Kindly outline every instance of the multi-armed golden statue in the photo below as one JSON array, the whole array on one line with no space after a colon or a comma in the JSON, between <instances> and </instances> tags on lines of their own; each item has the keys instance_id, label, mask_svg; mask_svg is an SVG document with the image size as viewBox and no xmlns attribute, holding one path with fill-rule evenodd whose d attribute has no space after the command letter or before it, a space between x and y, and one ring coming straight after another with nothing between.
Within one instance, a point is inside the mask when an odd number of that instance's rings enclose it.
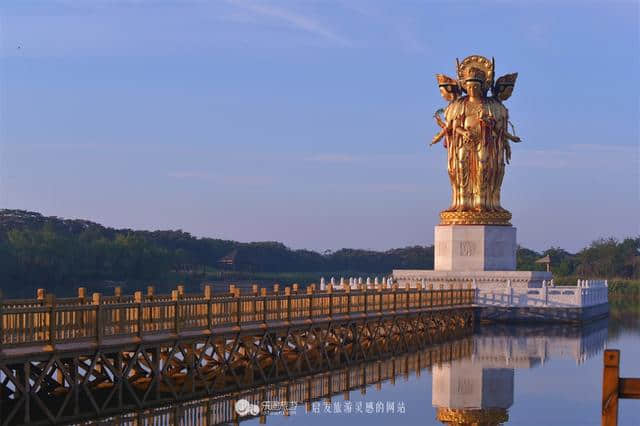
<instances>
[{"instance_id":1,"label":"multi-armed golden statue","mask_svg":"<svg viewBox=\"0 0 640 426\"><path fill-rule=\"evenodd\" d=\"M449 102L447 108L438 110L434 115L438 125L443 129L432 139L431 146L445 137L444 145L448 153L448 172L452 188L452 205L440 214L441 224L490 225L510 225L511 214L500 206L500 192L505 170L505 164L509 163L511 153L509 141L520 142L520 138L509 133L508 128L509 123L508 111L502 103L511 96L518 73L504 75L494 82L494 61L474 54L457 63L457 80L441 74L436 75L442 97ZM493 96L487 96L490 89ZM444 112L444 121L440 115Z\"/></svg>"}]
</instances>

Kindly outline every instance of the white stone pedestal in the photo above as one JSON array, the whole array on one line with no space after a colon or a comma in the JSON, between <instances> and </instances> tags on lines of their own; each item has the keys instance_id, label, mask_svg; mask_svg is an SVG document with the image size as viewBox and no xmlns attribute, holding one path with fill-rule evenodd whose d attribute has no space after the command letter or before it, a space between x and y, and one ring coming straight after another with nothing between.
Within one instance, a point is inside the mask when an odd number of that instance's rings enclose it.
<instances>
[{"instance_id":1,"label":"white stone pedestal","mask_svg":"<svg viewBox=\"0 0 640 426\"><path fill-rule=\"evenodd\" d=\"M435 229L435 248L434 271L514 271L516 267L516 228L509 226L477 225L437 225Z\"/></svg>"}]
</instances>

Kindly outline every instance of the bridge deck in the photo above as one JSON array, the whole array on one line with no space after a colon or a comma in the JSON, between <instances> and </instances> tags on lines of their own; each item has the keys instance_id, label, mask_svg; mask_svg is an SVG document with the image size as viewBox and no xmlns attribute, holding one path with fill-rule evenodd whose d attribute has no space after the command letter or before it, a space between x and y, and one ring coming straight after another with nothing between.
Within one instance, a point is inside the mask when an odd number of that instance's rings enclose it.
<instances>
[{"instance_id":1,"label":"bridge deck","mask_svg":"<svg viewBox=\"0 0 640 426\"><path fill-rule=\"evenodd\" d=\"M214 295L208 285L202 294L185 294L181 286L170 295L154 295L152 289L145 295L138 291L132 296L115 296L105 297L95 292L89 300L80 288L78 298L57 299L51 294L30 300L0 300L0 356L6 359L32 357L53 352L72 352L140 344L142 342L156 342L194 338L211 335L257 334L282 328L318 325L339 321L371 320L382 317L437 312L454 308L470 308L474 303L474 290L469 288L435 290L422 288L404 289L380 287L373 291L362 287L357 290L334 291L331 287L325 292L315 292L313 287L308 287L306 293L299 293L295 284L292 292L287 286L281 294L276 284L271 295L263 288L260 295L255 285L252 294L243 294L232 286L229 293Z\"/></svg>"},{"instance_id":2,"label":"bridge deck","mask_svg":"<svg viewBox=\"0 0 640 426\"><path fill-rule=\"evenodd\" d=\"M96 292L89 300L81 288L77 298L57 299L51 294L32 300L7 300L0 302L0 425L45 423L58 424L93 416L107 416L132 408L142 409L162 403L224 394L299 377L312 373L417 349L470 333L474 323L474 290L467 288L435 290L422 288L404 289L379 287L374 291L362 289L315 292L313 286L303 293L285 287L283 294L276 285L272 294L255 289L250 295L231 287L229 294L214 295L207 286L202 294L185 294L181 287L169 296L157 296L152 293L104 297Z\"/></svg>"}]
</instances>

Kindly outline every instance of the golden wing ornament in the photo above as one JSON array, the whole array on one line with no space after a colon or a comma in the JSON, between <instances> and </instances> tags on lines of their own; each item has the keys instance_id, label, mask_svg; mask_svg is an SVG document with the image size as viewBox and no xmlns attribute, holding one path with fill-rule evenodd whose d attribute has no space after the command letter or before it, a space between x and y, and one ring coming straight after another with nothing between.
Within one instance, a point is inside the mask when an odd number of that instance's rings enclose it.
<instances>
[{"instance_id":1,"label":"golden wing ornament","mask_svg":"<svg viewBox=\"0 0 640 426\"><path fill-rule=\"evenodd\" d=\"M449 102L451 102L459 97L460 93L460 89L457 80L454 79L443 74L436 74L436 77L441 94L443 98Z\"/></svg>"},{"instance_id":2,"label":"golden wing ornament","mask_svg":"<svg viewBox=\"0 0 640 426\"><path fill-rule=\"evenodd\" d=\"M512 73L501 76L497 79L492 89L493 96L497 98L501 101L505 101L512 95L517 77L519 73Z\"/></svg>"}]
</instances>

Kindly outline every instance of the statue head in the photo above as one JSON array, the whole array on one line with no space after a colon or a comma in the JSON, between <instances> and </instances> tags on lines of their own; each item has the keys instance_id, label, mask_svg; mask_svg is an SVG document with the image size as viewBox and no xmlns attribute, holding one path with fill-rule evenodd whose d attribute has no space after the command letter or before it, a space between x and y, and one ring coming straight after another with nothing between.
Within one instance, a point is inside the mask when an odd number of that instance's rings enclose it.
<instances>
[{"instance_id":1,"label":"statue head","mask_svg":"<svg viewBox=\"0 0 640 426\"><path fill-rule=\"evenodd\" d=\"M511 74L507 74L497 79L495 84L492 90L492 94L501 101L508 99L512 95L518 73L513 73Z\"/></svg>"},{"instance_id":2,"label":"statue head","mask_svg":"<svg viewBox=\"0 0 640 426\"><path fill-rule=\"evenodd\" d=\"M437 74L436 76L441 94L444 99L450 102L456 99L460 94L460 89L456 80L442 74Z\"/></svg>"},{"instance_id":3,"label":"statue head","mask_svg":"<svg viewBox=\"0 0 640 426\"><path fill-rule=\"evenodd\" d=\"M471 67L466 70L464 77L464 88L468 95L474 97L479 97L484 95L483 84L486 78L486 75L480 68Z\"/></svg>"},{"instance_id":4,"label":"statue head","mask_svg":"<svg viewBox=\"0 0 640 426\"><path fill-rule=\"evenodd\" d=\"M493 84L495 64L493 58L490 60L482 56L477 55L473 55L466 58L461 62L456 59L456 64L458 79L462 91L467 92L467 80L475 80L480 82L480 95L471 95L474 96L485 96Z\"/></svg>"}]
</instances>

